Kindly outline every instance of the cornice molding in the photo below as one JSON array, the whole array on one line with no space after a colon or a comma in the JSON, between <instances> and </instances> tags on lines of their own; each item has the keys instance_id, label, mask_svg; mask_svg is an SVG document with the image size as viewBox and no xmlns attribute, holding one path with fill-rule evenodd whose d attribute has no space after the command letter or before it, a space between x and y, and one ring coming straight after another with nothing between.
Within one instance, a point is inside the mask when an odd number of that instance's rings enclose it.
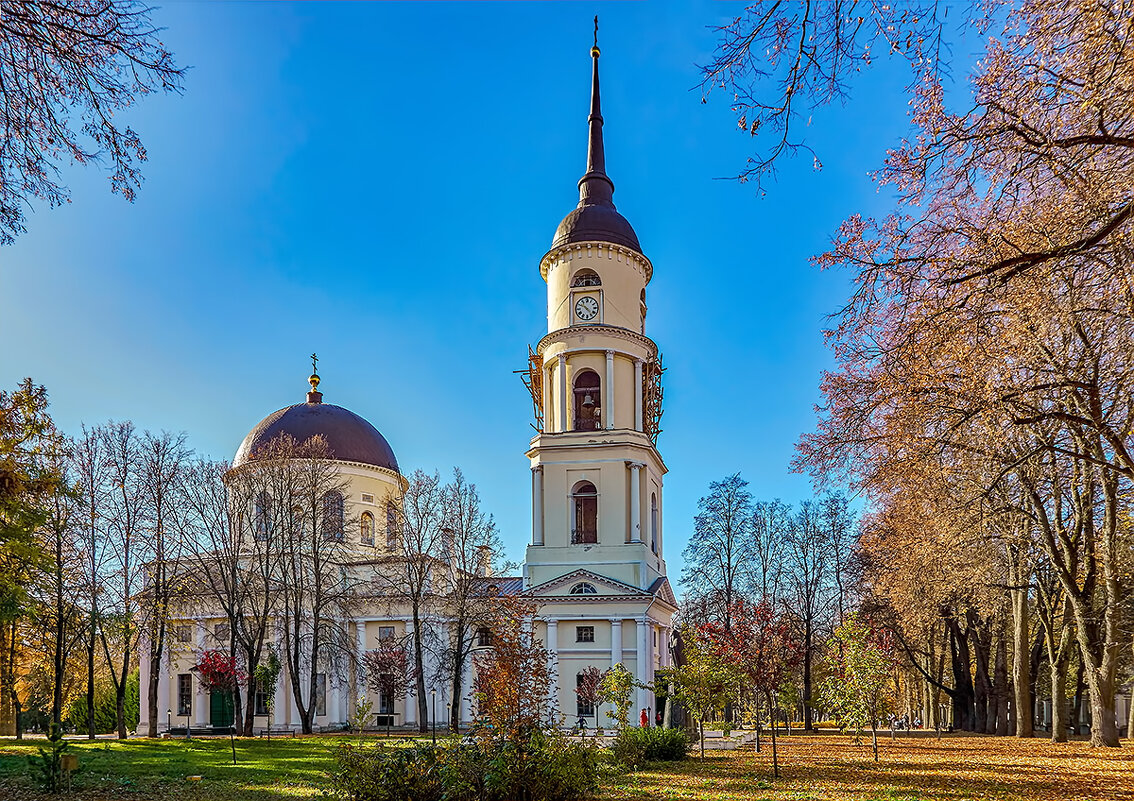
<instances>
[{"instance_id":1,"label":"cornice molding","mask_svg":"<svg viewBox=\"0 0 1134 801\"><path fill-rule=\"evenodd\" d=\"M657 357L658 347L649 337L626 328L601 324L587 324L589 325L572 326L555 330L545 335L537 344L536 351L541 356L549 346L572 335L581 334L598 334L628 341L645 347L651 357ZM593 348L594 352L604 352L610 349L604 346Z\"/></svg>"},{"instance_id":2,"label":"cornice molding","mask_svg":"<svg viewBox=\"0 0 1134 801\"><path fill-rule=\"evenodd\" d=\"M540 275L546 280L552 264L566 257L570 261L577 255L592 255L597 258L601 258L604 250L608 259L616 258L621 261L633 264L645 278L647 283L652 279L653 265L646 256L629 248L616 244L598 241L569 243L552 248L540 259Z\"/></svg>"}]
</instances>

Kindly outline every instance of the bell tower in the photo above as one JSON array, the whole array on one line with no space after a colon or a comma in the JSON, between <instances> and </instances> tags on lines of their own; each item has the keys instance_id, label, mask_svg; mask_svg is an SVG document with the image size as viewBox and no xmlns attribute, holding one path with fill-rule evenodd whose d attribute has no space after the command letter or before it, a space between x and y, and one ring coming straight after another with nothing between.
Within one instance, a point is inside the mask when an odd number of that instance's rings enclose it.
<instances>
[{"instance_id":1,"label":"bell tower","mask_svg":"<svg viewBox=\"0 0 1134 801\"><path fill-rule=\"evenodd\" d=\"M599 48L593 48L586 172L578 182L579 204L563 220L538 268L547 285L547 333L530 354L524 378L532 394L537 432L527 452L532 472L532 538L527 548L524 570L526 587L537 587L582 569L646 593L665 577L662 486L666 467L656 446L661 412L661 361L657 345L646 335L647 289L654 270L629 222L617 211L613 202L614 184L606 173L599 85Z\"/></svg>"}]
</instances>

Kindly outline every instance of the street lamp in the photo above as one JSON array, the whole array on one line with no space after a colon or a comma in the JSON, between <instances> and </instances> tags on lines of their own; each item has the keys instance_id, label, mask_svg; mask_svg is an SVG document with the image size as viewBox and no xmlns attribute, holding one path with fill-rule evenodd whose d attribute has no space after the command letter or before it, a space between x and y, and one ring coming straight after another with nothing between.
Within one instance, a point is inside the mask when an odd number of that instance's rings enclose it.
<instances>
[{"instance_id":1,"label":"street lamp","mask_svg":"<svg viewBox=\"0 0 1134 801\"><path fill-rule=\"evenodd\" d=\"M433 745L436 745L436 726L437 722L436 707L436 689L431 689L432 703L432 739Z\"/></svg>"},{"instance_id":2,"label":"street lamp","mask_svg":"<svg viewBox=\"0 0 1134 801\"><path fill-rule=\"evenodd\" d=\"M171 734L172 723L171 725L172 712L171 708L167 708L167 735Z\"/></svg>"}]
</instances>

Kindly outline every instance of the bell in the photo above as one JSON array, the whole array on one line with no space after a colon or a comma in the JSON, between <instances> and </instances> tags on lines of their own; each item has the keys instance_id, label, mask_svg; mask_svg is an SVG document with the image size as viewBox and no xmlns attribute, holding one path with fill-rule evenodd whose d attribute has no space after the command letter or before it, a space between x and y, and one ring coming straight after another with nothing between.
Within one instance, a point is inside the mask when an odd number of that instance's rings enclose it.
<instances>
[{"instance_id":1,"label":"bell","mask_svg":"<svg viewBox=\"0 0 1134 801\"><path fill-rule=\"evenodd\" d=\"M583 403L583 407L589 408L595 406L594 401L590 393L586 393L584 397Z\"/></svg>"}]
</instances>

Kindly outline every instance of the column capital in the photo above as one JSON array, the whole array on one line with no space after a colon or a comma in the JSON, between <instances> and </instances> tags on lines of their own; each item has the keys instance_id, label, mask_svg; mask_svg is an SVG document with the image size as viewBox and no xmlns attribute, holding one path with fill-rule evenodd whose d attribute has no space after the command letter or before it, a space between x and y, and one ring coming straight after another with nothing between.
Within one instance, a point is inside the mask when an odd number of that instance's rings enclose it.
<instances>
[{"instance_id":1,"label":"column capital","mask_svg":"<svg viewBox=\"0 0 1134 801\"><path fill-rule=\"evenodd\" d=\"M610 622L614 625L622 626L623 618L609 618L609 622Z\"/></svg>"},{"instance_id":2,"label":"column capital","mask_svg":"<svg viewBox=\"0 0 1134 801\"><path fill-rule=\"evenodd\" d=\"M629 469L634 470L638 470L646 467L646 463L630 460L626 460L625 464Z\"/></svg>"},{"instance_id":3,"label":"column capital","mask_svg":"<svg viewBox=\"0 0 1134 801\"><path fill-rule=\"evenodd\" d=\"M534 473L543 473L543 465L536 465L531 467L531 471Z\"/></svg>"},{"instance_id":4,"label":"column capital","mask_svg":"<svg viewBox=\"0 0 1134 801\"><path fill-rule=\"evenodd\" d=\"M615 353L615 350L611 349L605 349L605 352L607 359L612 359Z\"/></svg>"}]
</instances>

